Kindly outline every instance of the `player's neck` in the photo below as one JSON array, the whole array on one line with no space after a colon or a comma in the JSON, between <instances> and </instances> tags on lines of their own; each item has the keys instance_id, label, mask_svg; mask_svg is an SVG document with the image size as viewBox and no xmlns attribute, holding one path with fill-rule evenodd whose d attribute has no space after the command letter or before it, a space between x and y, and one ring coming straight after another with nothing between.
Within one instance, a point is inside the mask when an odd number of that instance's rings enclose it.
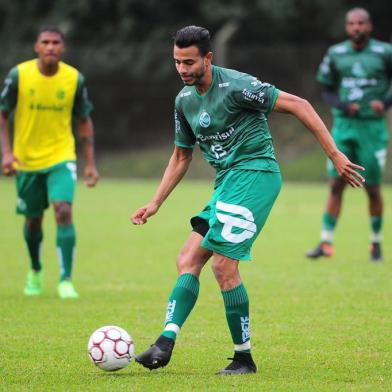
<instances>
[{"instance_id":1,"label":"player's neck","mask_svg":"<svg viewBox=\"0 0 392 392\"><path fill-rule=\"evenodd\" d=\"M205 73L202 80L201 79L200 83L195 86L198 93L198 94L203 95L207 92L211 85L213 80L213 77L212 66L208 68L208 69Z\"/></svg>"},{"instance_id":2,"label":"player's neck","mask_svg":"<svg viewBox=\"0 0 392 392\"><path fill-rule=\"evenodd\" d=\"M367 38L366 40L360 43L357 43L353 41L351 41L352 48L359 51L362 50L368 46L370 38Z\"/></svg>"},{"instance_id":3,"label":"player's neck","mask_svg":"<svg viewBox=\"0 0 392 392\"><path fill-rule=\"evenodd\" d=\"M43 63L39 58L37 62L37 63L39 71L45 76L52 76L56 74L59 68L59 63L47 64Z\"/></svg>"}]
</instances>

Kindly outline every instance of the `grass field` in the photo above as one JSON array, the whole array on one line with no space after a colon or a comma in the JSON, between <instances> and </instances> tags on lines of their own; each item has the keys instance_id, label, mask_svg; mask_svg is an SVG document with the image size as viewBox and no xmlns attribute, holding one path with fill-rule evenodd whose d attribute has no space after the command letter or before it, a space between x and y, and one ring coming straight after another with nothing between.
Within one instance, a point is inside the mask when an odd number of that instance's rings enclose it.
<instances>
[{"instance_id":1,"label":"grass field","mask_svg":"<svg viewBox=\"0 0 392 392\"><path fill-rule=\"evenodd\" d=\"M14 216L14 183L10 180L0 179L0 254L2 275L0 279L0 391L200 391L392 391L392 347L391 340L392 318L392 248L390 223L392 216L392 187L385 188L386 210L385 263L374 264L368 261L368 222L365 194L360 191L348 190L344 210L336 235L336 256L330 260L311 262L304 258L303 252L316 244L326 188L320 185L285 184L267 225L253 250L254 262L242 264L242 275L251 300L252 340L254 356L260 372L250 376L217 377L214 373L229 362L225 358L232 355L232 346L225 320L221 296L210 269L206 268L201 277L201 293L196 307L181 332L171 363L164 369L150 372L134 363L118 373L106 373L90 364L86 351L88 337L98 326L116 324L128 330L135 340L137 353L146 349L161 331L167 298L176 278L174 259L189 231L188 218L200 209L210 196L210 183L184 181L158 213L145 227L133 227L127 219L132 211L149 200L157 181L102 181L95 190L87 190L80 183L75 208L78 242L74 281L81 295L80 300L64 302L56 297L58 269L55 253L53 213L48 211L45 223L45 241L43 249L46 279L45 294L39 298L26 298L21 294L28 265L21 232L22 218Z\"/></svg>"}]
</instances>

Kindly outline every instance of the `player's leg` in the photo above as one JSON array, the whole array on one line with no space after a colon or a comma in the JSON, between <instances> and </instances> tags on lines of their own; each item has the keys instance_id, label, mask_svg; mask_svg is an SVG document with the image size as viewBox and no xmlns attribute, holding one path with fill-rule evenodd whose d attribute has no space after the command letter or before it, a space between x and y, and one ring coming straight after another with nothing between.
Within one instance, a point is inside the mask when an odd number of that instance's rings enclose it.
<instances>
[{"instance_id":1,"label":"player's leg","mask_svg":"<svg viewBox=\"0 0 392 392\"><path fill-rule=\"evenodd\" d=\"M41 259L41 244L43 239L42 222L43 217L41 215L40 217L26 218L23 230L24 237L30 258L31 267L28 273L24 290L24 295L32 296L41 295L43 292L43 275Z\"/></svg>"},{"instance_id":2,"label":"player's leg","mask_svg":"<svg viewBox=\"0 0 392 392\"><path fill-rule=\"evenodd\" d=\"M383 200L381 192L381 187L378 185L367 185L365 188L368 196L369 202L369 210L371 230L370 241L370 259L375 262L382 261L383 257L381 247L382 234L383 214Z\"/></svg>"},{"instance_id":3,"label":"player's leg","mask_svg":"<svg viewBox=\"0 0 392 392\"><path fill-rule=\"evenodd\" d=\"M45 175L37 172L18 172L16 177L17 191L18 196L17 203L17 213L25 216L25 220L23 228L23 234L30 260L30 267L27 276L26 283L24 289L24 294L30 296L42 295L43 291L43 269L41 255L41 246L43 239L42 223L43 213L48 204L46 192Z\"/></svg>"},{"instance_id":4,"label":"player's leg","mask_svg":"<svg viewBox=\"0 0 392 392\"><path fill-rule=\"evenodd\" d=\"M199 279L200 273L205 264L211 256L212 252L199 246L204 236L198 232L194 231L190 235L177 259L178 278L173 289L168 301L166 315L164 330L153 345L146 351L135 357L136 361L150 370L166 366L170 360L175 341L182 326L191 312L197 300L199 292ZM206 223L208 231L208 224Z\"/></svg>"},{"instance_id":5,"label":"player's leg","mask_svg":"<svg viewBox=\"0 0 392 392\"><path fill-rule=\"evenodd\" d=\"M329 184L329 191L325 209L322 218L322 225L320 235L320 242L315 248L306 253L307 258L316 259L320 257L328 257L332 256L334 252L333 245L333 240L334 232L342 206L343 194L346 184L344 180L340 177L331 160L327 160L327 167L328 175L330 179ZM357 163L355 138L357 133L356 128L357 124L350 119L336 118L332 132L333 137L338 149L344 153L351 161Z\"/></svg>"},{"instance_id":6,"label":"player's leg","mask_svg":"<svg viewBox=\"0 0 392 392\"><path fill-rule=\"evenodd\" d=\"M388 131L386 123L384 119L377 119L373 120L363 120L359 129L361 135L358 139L360 164L366 168L364 173L365 181L365 187L369 202L370 230L371 230L370 239L370 259L375 262L382 261L381 241L382 237L383 211L383 201L381 191L382 178L385 167L387 153Z\"/></svg>"},{"instance_id":7,"label":"player's leg","mask_svg":"<svg viewBox=\"0 0 392 392\"><path fill-rule=\"evenodd\" d=\"M339 177L330 179L329 192L324 213L322 217L322 227L320 235L320 243L316 246L317 247L306 254L307 257L315 259L324 256L329 257L333 255L333 242L334 232L341 210L344 190L346 186L345 180Z\"/></svg>"},{"instance_id":8,"label":"player's leg","mask_svg":"<svg viewBox=\"0 0 392 392\"><path fill-rule=\"evenodd\" d=\"M214 253L212 267L216 279L220 287L224 302L226 317L234 346L234 356L231 363L217 374L223 375L230 374L238 374L255 373L257 369L250 352L251 347L250 343L249 312L249 301L246 289L241 279L238 267L239 261L219 254Z\"/></svg>"},{"instance_id":9,"label":"player's leg","mask_svg":"<svg viewBox=\"0 0 392 392\"><path fill-rule=\"evenodd\" d=\"M56 236L56 243L58 259L60 267L60 280L58 286L58 293L61 298L78 298L78 294L73 285L72 280L72 274L76 242L76 233L72 218L72 203L74 196L76 181L76 165L72 162L68 162L57 165L50 170L47 177L47 182L49 198L53 206L54 210L57 229Z\"/></svg>"},{"instance_id":10,"label":"player's leg","mask_svg":"<svg viewBox=\"0 0 392 392\"><path fill-rule=\"evenodd\" d=\"M249 301L245 286L241 280L238 268L239 260L251 260L250 251L253 243L262 229L264 225L281 188L281 173L246 170L235 170L228 174L221 187L217 189L217 196L211 212L210 228L203 241L202 246L214 252L212 267L217 281L221 289L227 321L234 346L234 355L230 364L218 373L223 375L232 374L255 373L256 369L250 351L249 314Z\"/></svg>"}]
</instances>

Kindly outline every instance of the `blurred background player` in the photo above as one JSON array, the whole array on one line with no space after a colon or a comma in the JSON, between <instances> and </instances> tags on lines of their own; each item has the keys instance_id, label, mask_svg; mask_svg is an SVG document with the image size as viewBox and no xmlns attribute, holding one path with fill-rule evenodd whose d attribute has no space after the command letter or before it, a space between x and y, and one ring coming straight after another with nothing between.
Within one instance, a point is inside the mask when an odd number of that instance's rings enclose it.
<instances>
[{"instance_id":1,"label":"blurred background player","mask_svg":"<svg viewBox=\"0 0 392 392\"><path fill-rule=\"evenodd\" d=\"M72 284L71 277L76 237L72 216L72 205L76 183L76 165L75 144L72 132L72 118L75 117L79 134L83 145L83 150L86 163L84 174L86 186L93 187L99 179L94 160L93 125L90 116L92 105L88 99L84 78L76 69L60 61L65 48L64 35L58 28L50 26L40 29L34 47L38 58L18 64L8 74L1 94L0 109L2 168L5 175L10 176L16 173L17 195L17 213L25 215L24 236L31 262L24 291L25 295L32 296L43 294L43 274L40 249L43 238L42 223L44 210L52 203L57 225L57 235L56 242L61 273L58 289L58 293L61 298L77 298L78 294ZM14 136L12 149L10 139L10 112L14 114Z\"/></svg>"},{"instance_id":2,"label":"blurred background player","mask_svg":"<svg viewBox=\"0 0 392 392\"><path fill-rule=\"evenodd\" d=\"M385 111L392 105L392 98L387 96L390 86L392 71L392 45L371 39L372 23L369 13L364 8L354 8L346 13L346 33L350 39L329 48L320 66L317 79L324 87L323 98L332 108L334 123L332 134L337 145L349 158L365 168L364 176L366 180L365 188L368 196L371 232L370 237L370 259L375 262L383 260L381 247L383 216L383 201L381 191L382 175L386 161L388 137L388 130L385 118ZM330 178L330 189L322 222L321 241L317 247L305 255L314 259L324 256L330 257L335 252L332 245L334 230L341 210L343 193L346 186L345 181L339 177L330 160L327 167Z\"/></svg>"},{"instance_id":3,"label":"blurred background player","mask_svg":"<svg viewBox=\"0 0 392 392\"><path fill-rule=\"evenodd\" d=\"M247 292L239 274L239 260L251 260L250 252L253 243L263 227L281 187L281 175L275 156L267 120L268 114L273 111L293 114L314 134L326 153L333 161L339 173L353 186L361 186L363 178L354 170L362 168L353 164L337 148L327 129L311 105L305 100L282 91L247 74L212 65L210 34L204 27L188 26L175 33L174 58L177 70L185 86L177 96L175 104L175 148L160 184L152 200L133 214L131 218L134 224L141 225L157 212L165 200L184 176L192 159L193 147L198 144L205 158L216 170L216 179L212 198L201 212L190 220L193 230L188 238L177 261L178 279L169 299L164 330L153 345L135 358L137 362L150 369L166 366L170 360L176 337L198 298L200 273L208 260L212 257L212 269L221 290L228 324L234 346L234 355L230 364L217 373L221 375L255 373L257 369L251 355L249 301Z\"/></svg>"}]
</instances>

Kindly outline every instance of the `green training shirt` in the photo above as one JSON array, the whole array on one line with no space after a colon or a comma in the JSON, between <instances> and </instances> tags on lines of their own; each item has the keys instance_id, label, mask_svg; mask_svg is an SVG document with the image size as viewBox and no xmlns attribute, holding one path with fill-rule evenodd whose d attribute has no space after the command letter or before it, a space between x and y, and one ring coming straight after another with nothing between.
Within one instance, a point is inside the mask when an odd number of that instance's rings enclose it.
<instances>
[{"instance_id":1,"label":"green training shirt","mask_svg":"<svg viewBox=\"0 0 392 392\"><path fill-rule=\"evenodd\" d=\"M320 83L337 91L341 102L346 103L358 103L360 107L357 117L362 118L379 118L380 116L374 112L370 105L371 100L379 100L383 101L386 99L390 86L392 74L392 45L374 39L370 39L368 44L363 50L357 50L353 48L350 39L329 48L318 70L317 79ZM336 108L332 108L332 111L335 116L344 117L345 114L343 110Z\"/></svg>"},{"instance_id":2,"label":"green training shirt","mask_svg":"<svg viewBox=\"0 0 392 392\"><path fill-rule=\"evenodd\" d=\"M221 176L229 169L236 168L279 172L279 167L276 161L270 132L267 121L267 115L272 111L278 96L278 90L270 84L261 82L256 78L244 73L219 67L213 65L213 77L212 84L204 95L199 94L194 86L185 86L177 96L175 103L175 144L180 147L187 148L193 148L196 143L199 145L204 157L217 171L217 177Z\"/></svg>"}]
</instances>

